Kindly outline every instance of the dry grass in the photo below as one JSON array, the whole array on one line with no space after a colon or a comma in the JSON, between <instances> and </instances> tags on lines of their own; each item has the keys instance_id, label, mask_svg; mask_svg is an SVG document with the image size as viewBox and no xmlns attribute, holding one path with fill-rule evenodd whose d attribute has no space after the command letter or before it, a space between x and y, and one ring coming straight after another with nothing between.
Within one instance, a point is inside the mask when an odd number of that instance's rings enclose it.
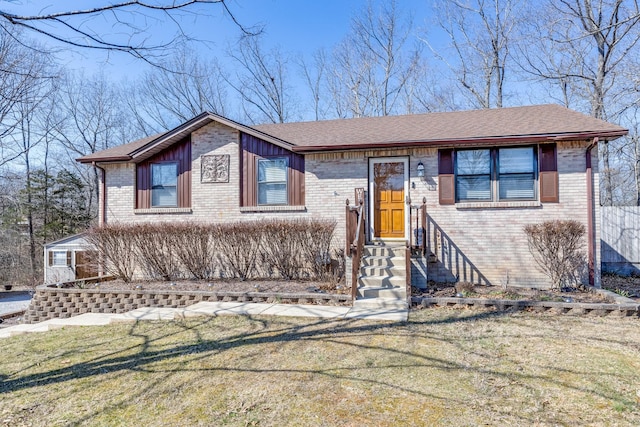
<instances>
[{"instance_id":1,"label":"dry grass","mask_svg":"<svg viewBox=\"0 0 640 427\"><path fill-rule=\"evenodd\" d=\"M315 319L224 317L168 322L146 322L100 327L72 328L3 339L0 366L0 425L54 426L59 425L252 425L271 426L294 425L360 426L431 425L640 425L640 320L636 318L590 318L519 313L511 314L432 309L412 313L408 323L395 324L360 321L320 321Z\"/></svg>"}]
</instances>

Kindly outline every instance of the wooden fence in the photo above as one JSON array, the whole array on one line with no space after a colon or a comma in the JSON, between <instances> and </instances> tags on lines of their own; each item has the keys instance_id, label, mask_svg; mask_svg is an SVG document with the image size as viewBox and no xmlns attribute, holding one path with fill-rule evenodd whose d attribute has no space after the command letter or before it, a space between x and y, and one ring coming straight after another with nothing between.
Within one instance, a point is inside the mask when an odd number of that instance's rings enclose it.
<instances>
[{"instance_id":1,"label":"wooden fence","mask_svg":"<svg viewBox=\"0 0 640 427\"><path fill-rule=\"evenodd\" d=\"M602 270L605 272L612 272L624 275L636 274L640 274L640 206L607 206L601 208L602 221L601 230L601 254Z\"/></svg>"}]
</instances>

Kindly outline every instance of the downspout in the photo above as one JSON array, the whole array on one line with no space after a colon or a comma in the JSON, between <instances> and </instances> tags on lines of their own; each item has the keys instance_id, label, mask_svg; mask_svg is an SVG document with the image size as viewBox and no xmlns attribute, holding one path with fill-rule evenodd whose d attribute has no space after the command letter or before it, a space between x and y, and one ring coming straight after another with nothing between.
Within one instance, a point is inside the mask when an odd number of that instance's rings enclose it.
<instances>
[{"instance_id":1,"label":"downspout","mask_svg":"<svg viewBox=\"0 0 640 427\"><path fill-rule=\"evenodd\" d=\"M101 171L101 188L99 202L99 225L101 226L106 223L106 172L104 168L98 166L96 162L92 162L92 165L97 169Z\"/></svg>"},{"instance_id":2,"label":"downspout","mask_svg":"<svg viewBox=\"0 0 640 427\"><path fill-rule=\"evenodd\" d=\"M594 204L595 200L593 192L593 184L592 161L591 151L598 143L598 137L594 137L593 142L586 148L586 173L587 195L587 223L588 245L588 260L589 282L589 286L595 286L595 247L594 212L595 208Z\"/></svg>"}]
</instances>

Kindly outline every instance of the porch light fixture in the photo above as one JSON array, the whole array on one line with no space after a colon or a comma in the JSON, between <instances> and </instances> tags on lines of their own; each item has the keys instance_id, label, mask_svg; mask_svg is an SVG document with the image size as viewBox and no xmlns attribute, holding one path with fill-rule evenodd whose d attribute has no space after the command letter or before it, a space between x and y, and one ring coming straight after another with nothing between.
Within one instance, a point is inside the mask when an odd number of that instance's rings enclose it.
<instances>
[{"instance_id":1,"label":"porch light fixture","mask_svg":"<svg viewBox=\"0 0 640 427\"><path fill-rule=\"evenodd\" d=\"M420 177L424 177L424 164L420 161L417 165L417 176Z\"/></svg>"}]
</instances>

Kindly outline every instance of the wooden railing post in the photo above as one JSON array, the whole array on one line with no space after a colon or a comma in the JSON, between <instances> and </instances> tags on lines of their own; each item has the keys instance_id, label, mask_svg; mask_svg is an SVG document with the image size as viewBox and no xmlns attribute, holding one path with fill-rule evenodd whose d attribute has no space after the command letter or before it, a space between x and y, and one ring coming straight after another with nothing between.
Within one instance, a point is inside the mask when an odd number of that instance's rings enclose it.
<instances>
[{"instance_id":1,"label":"wooden railing post","mask_svg":"<svg viewBox=\"0 0 640 427\"><path fill-rule=\"evenodd\" d=\"M406 262L405 266L406 270L406 290L407 298L410 308L411 300L411 265L412 267L411 258L411 247L407 244L405 251L405 258Z\"/></svg>"},{"instance_id":2,"label":"wooden railing post","mask_svg":"<svg viewBox=\"0 0 640 427\"><path fill-rule=\"evenodd\" d=\"M345 255L351 258L351 247L352 241L351 218L351 208L349 204L349 199L346 199L345 214L345 227L346 231L345 240Z\"/></svg>"},{"instance_id":3,"label":"wooden railing post","mask_svg":"<svg viewBox=\"0 0 640 427\"><path fill-rule=\"evenodd\" d=\"M355 252L352 258L352 289L351 287L352 295L352 301L355 301L357 296L357 291L358 279L364 247L364 202L361 200L357 209L357 223L354 238L352 242L351 248L355 247Z\"/></svg>"},{"instance_id":4,"label":"wooden railing post","mask_svg":"<svg viewBox=\"0 0 640 427\"><path fill-rule=\"evenodd\" d=\"M426 216L427 218L426 212L427 208L426 207L426 197L423 197L422 205L421 210L421 216L422 238L422 255L426 257L426 252L427 244L426 246L427 236L427 223Z\"/></svg>"}]
</instances>

